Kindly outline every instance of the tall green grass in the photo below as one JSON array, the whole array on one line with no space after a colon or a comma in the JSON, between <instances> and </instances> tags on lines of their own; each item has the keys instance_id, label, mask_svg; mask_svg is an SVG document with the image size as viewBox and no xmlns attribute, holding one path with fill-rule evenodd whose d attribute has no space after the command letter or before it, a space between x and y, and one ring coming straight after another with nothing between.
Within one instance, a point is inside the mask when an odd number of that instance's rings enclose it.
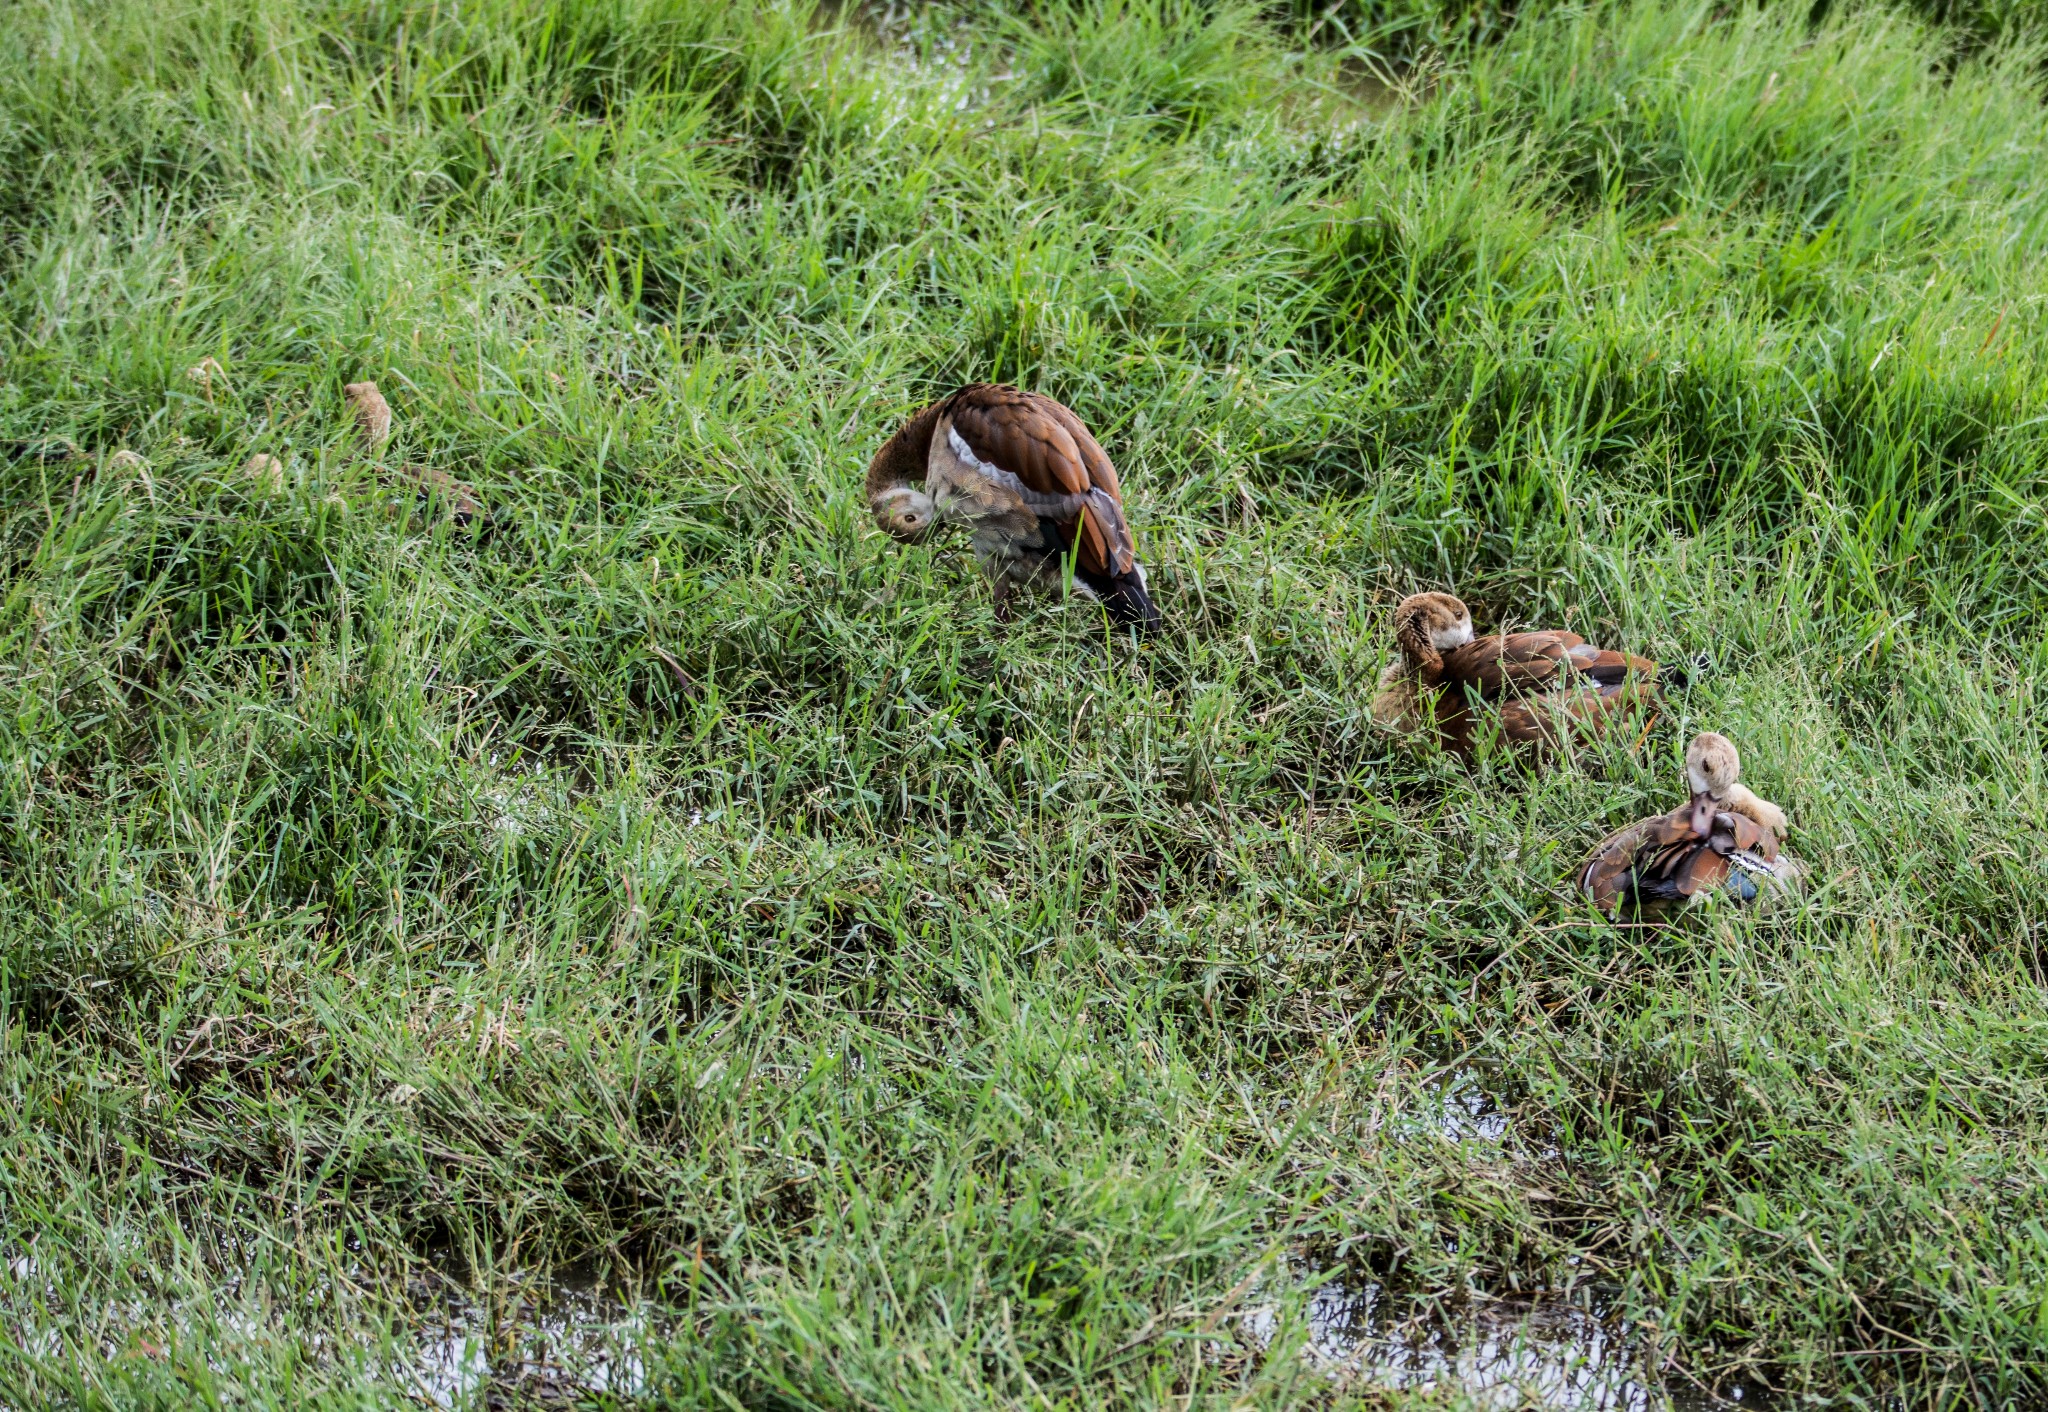
<instances>
[{"instance_id":1,"label":"tall green grass","mask_svg":"<svg viewBox=\"0 0 2048 1412\"><path fill-rule=\"evenodd\" d=\"M1355 85L1356 56L1274 13L1155 0L869 16L704 0L495 0L450 4L32 0L0 14L0 485L0 1182L0 1379L25 1405L406 1404L391 1374L429 1266L493 1291L577 1257L631 1270L682 1317L650 1355L654 1396L701 1406L1292 1405L1340 1395L1289 1353L1316 1270L1435 1306L1535 1289L1608 1309L1677 1373L1841 1399L2008 1406L2048 1388L2042 947L2047 394L2041 53L2022 35L1959 51L1957 31L1880 9L1550 6L1408 73L1401 104ZM1098 614L1048 602L1002 634L961 544L900 551L867 528L859 470L894 422L939 389L980 376L1020 381L1071 401L1115 455L1170 630L1145 648L1105 640ZM1390 749L1366 710L1398 594L1451 586L1489 623L1553 623L1708 668L1644 743L1537 780L1500 761L1469 773ZM1560 880L1607 828L1671 802L1684 738L1724 730L1822 880L1796 915L1631 933L1589 925ZM1498 1146L1431 1135L1440 1078L1466 1068L1513 1120ZM400 431L381 462L363 455L339 387L367 376L392 398ZM396 470L410 462L474 484L489 516L464 530ZM1279 1300L1282 1337L1266 1352L1237 1346L1238 1309ZM238 469L257 452L285 461L274 489Z\"/></svg>"}]
</instances>

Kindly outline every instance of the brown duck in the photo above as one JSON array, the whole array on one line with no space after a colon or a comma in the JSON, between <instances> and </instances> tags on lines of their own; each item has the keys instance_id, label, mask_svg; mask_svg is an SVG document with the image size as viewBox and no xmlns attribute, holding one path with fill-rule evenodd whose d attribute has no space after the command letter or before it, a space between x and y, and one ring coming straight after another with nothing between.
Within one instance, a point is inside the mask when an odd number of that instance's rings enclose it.
<instances>
[{"instance_id":1,"label":"brown duck","mask_svg":"<svg viewBox=\"0 0 2048 1412\"><path fill-rule=\"evenodd\" d=\"M1432 592L1412 595L1397 605L1392 623L1401 658L1386 669L1371 708L1380 724L1411 733L1432 724L1445 748L1468 759L1475 753L1490 721L1507 743L1542 749L1597 733L1611 717L1634 712L1654 712L1659 669L1655 661L1595 646L1570 631L1547 630L1475 637L1467 605L1452 595Z\"/></svg>"},{"instance_id":2,"label":"brown duck","mask_svg":"<svg viewBox=\"0 0 2048 1412\"><path fill-rule=\"evenodd\" d=\"M944 524L968 526L975 555L994 583L997 618L1008 621L1015 591L1030 585L1058 586L1064 561L1072 560L1074 587L1100 602L1116 622L1149 631L1160 623L1123 511L1119 482L1113 465L1077 415L1053 399L1004 385L972 384L919 411L883 445L868 468L865 492L878 525L903 543L922 541Z\"/></svg>"},{"instance_id":3,"label":"brown duck","mask_svg":"<svg viewBox=\"0 0 2048 1412\"><path fill-rule=\"evenodd\" d=\"M1577 884L1599 910L1611 917L1625 910L1654 918L1714 895L1747 904L1767 895L1788 895L1796 890L1805 869L1780 847L1787 826L1784 812L1738 783L1740 760L1733 743L1712 732L1698 735L1687 748L1686 767L1692 798L1669 814L1639 821L1603 839L1576 874Z\"/></svg>"}]
</instances>

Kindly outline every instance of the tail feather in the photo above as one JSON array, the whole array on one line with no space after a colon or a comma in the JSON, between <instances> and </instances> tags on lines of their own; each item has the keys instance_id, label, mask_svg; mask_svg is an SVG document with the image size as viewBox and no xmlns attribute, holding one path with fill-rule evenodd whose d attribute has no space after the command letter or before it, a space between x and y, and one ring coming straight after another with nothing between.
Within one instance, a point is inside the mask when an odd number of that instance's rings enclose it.
<instances>
[{"instance_id":1,"label":"tail feather","mask_svg":"<svg viewBox=\"0 0 2048 1412\"><path fill-rule=\"evenodd\" d=\"M1685 663L1661 663L1657 669L1657 680L1660 687L1675 690L1686 690L1698 680L1712 675L1714 664L1712 654L1702 651Z\"/></svg>"},{"instance_id":2,"label":"tail feather","mask_svg":"<svg viewBox=\"0 0 2048 1412\"><path fill-rule=\"evenodd\" d=\"M1161 613L1149 596L1142 570L1134 566L1132 572L1109 579L1097 592L1106 610L1118 625L1132 627L1143 633L1155 631L1163 621Z\"/></svg>"}]
</instances>

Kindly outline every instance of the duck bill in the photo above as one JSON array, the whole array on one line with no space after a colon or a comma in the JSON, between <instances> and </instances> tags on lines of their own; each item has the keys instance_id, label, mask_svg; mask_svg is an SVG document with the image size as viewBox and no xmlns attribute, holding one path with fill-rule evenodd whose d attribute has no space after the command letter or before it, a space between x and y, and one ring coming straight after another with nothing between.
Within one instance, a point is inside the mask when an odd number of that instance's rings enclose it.
<instances>
[{"instance_id":1,"label":"duck bill","mask_svg":"<svg viewBox=\"0 0 2048 1412\"><path fill-rule=\"evenodd\" d=\"M1689 823L1693 832L1701 839L1711 836L1714 817L1718 806L1712 795L1704 790L1692 794L1689 810Z\"/></svg>"}]
</instances>

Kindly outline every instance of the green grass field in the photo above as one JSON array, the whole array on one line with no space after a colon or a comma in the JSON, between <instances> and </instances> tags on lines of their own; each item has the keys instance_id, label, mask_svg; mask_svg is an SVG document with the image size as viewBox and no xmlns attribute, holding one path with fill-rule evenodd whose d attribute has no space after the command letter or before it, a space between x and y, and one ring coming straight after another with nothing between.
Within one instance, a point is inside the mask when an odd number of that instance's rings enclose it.
<instances>
[{"instance_id":1,"label":"green grass field","mask_svg":"<svg viewBox=\"0 0 2048 1412\"><path fill-rule=\"evenodd\" d=\"M1603 1322L1654 1388L1781 1390L1777 1405L2022 1407L2048 1397L2048 628L2048 120L2036 5L1536 5L1500 10L1103 0L860 12L707 0L24 0L0 10L0 1083L0 1407L409 1407L453 1298L491 1340L440 1393L454 1404L914 1409L1462 1405L1480 1392L1332 1374L1309 1348L1315 1292L1342 1285L1433 1328L1533 1305ZM1168 630L1144 645L1110 637L1097 609L1040 598L1004 633L963 542L902 550L869 526L859 477L879 440L932 394L973 379L1013 380L1068 400L1115 456ZM1709 662L1650 734L1544 778L1400 751L1369 719L1393 601L1417 587L1454 588L1488 624L1560 625L1659 657ZM1821 881L1798 910L1637 932L1594 925L1562 887L1569 866L1610 827L1679 802L1684 739L1727 732ZM519 1309L568 1267L642 1302L629 1378L555 1378ZM381 462L361 453L341 384L377 379L400 428ZM474 485L488 519L462 528L403 477L412 463Z\"/></svg>"}]
</instances>

